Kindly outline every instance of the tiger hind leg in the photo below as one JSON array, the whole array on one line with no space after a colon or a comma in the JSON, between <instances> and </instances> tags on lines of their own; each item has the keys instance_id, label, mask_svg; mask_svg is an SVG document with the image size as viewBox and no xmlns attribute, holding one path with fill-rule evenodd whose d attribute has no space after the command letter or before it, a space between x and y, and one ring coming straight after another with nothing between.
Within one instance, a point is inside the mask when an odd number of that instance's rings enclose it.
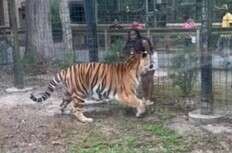
<instances>
[{"instance_id":1,"label":"tiger hind leg","mask_svg":"<svg viewBox=\"0 0 232 153\"><path fill-rule=\"evenodd\" d=\"M80 121L84 123L89 122L93 122L93 119L91 118L86 117L83 113L84 101L85 103L84 98L82 98L79 96L75 96L74 95L73 100L74 114L76 118Z\"/></svg>"},{"instance_id":2,"label":"tiger hind leg","mask_svg":"<svg viewBox=\"0 0 232 153\"><path fill-rule=\"evenodd\" d=\"M63 99L62 103L60 105L61 109L60 107L60 110L63 114L64 112L67 107L71 102L73 100L69 99L71 100Z\"/></svg>"},{"instance_id":3,"label":"tiger hind leg","mask_svg":"<svg viewBox=\"0 0 232 153\"><path fill-rule=\"evenodd\" d=\"M140 116L146 112L144 111L146 111L144 102L135 95L133 94L128 96L125 94L121 94L117 99L130 107L136 108L137 111L136 116L137 117L142 117Z\"/></svg>"},{"instance_id":4,"label":"tiger hind leg","mask_svg":"<svg viewBox=\"0 0 232 153\"><path fill-rule=\"evenodd\" d=\"M72 100L72 98L68 92L65 92L64 97L61 104L60 105L61 108L60 109L63 114L64 112L64 111L71 102Z\"/></svg>"}]
</instances>

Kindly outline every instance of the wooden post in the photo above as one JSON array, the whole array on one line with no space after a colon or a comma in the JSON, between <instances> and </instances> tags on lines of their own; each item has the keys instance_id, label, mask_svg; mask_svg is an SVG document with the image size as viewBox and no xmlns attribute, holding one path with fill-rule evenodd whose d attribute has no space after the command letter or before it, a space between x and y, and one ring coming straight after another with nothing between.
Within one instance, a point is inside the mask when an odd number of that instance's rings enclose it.
<instances>
[{"instance_id":1,"label":"wooden post","mask_svg":"<svg viewBox=\"0 0 232 153\"><path fill-rule=\"evenodd\" d=\"M13 42L13 52L14 70L14 84L17 88L21 89L24 88L24 83L23 66L21 60L20 53L18 37L18 25L16 13L16 7L15 0L9 0L9 5L10 23L12 32Z\"/></svg>"}]
</instances>

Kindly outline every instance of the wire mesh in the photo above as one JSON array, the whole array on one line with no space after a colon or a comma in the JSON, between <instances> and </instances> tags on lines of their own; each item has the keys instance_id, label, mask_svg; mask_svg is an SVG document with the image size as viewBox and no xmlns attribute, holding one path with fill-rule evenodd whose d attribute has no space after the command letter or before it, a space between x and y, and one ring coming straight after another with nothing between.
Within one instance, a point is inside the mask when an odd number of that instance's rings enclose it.
<instances>
[{"instance_id":1,"label":"wire mesh","mask_svg":"<svg viewBox=\"0 0 232 153\"><path fill-rule=\"evenodd\" d=\"M200 80L200 57L198 29L189 31L183 30L180 24L184 22L184 16L191 16L198 24L201 19L201 0L190 1L178 0L149 0L145 1L137 0L97 0L95 13L97 21L98 53L99 61L104 62L112 61L121 51L125 44L128 30L127 31L128 24L137 21L146 24L145 29L141 30L142 35L150 38L153 43L158 54L159 62L159 68L155 75L155 85L154 98L163 102L172 103L184 97L183 91L179 84L174 84L173 74L177 72L181 73L190 72L189 69L194 70L196 77L191 79L194 83L188 97L193 97L199 100L201 84ZM25 81L26 85L41 85L48 81L55 72L73 63L73 57L76 63L89 61L89 57L84 5L84 1L70 1L68 6L71 25L70 23L73 48L73 52L67 52L65 49L63 27L66 26L61 20L59 9L59 1L55 0L51 0L51 10L50 12L52 33L55 51L54 57L50 60L44 63L40 63L30 69L27 69L28 63L25 64ZM213 40L211 46L213 57L213 87L214 91L215 107L219 107L226 111L232 107L231 96L232 73L231 69L232 55L231 50L232 48L231 29L222 29L217 26L221 21L225 10L221 9L221 5L220 1L215 1L214 6L214 12L213 19L214 26L212 36ZM7 16L4 9L0 9L0 69L1 73L9 72L7 78L12 78L12 52L10 27L4 29L4 26L10 26L5 23ZM25 11L22 7L20 21L20 45L22 56L25 52L26 44L26 35L27 29L25 25ZM188 57L197 57L196 65L188 65ZM178 67L178 63L172 60L182 61L184 65L178 70L175 63ZM8 81L4 86L12 85L12 81ZM109 28L116 23L120 26L114 28ZM186 35L191 35L191 40L186 39ZM0 0L0 8L3 7L3 1ZM231 8L231 3L228 3L228 8ZM183 76L177 75L181 78Z\"/></svg>"}]
</instances>

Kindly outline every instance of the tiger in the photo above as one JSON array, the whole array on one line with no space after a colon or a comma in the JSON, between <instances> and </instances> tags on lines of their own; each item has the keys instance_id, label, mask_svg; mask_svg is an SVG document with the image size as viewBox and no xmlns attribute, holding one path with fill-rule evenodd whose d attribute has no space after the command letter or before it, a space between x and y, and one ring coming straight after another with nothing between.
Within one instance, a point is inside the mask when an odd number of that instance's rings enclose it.
<instances>
[{"instance_id":1,"label":"tiger","mask_svg":"<svg viewBox=\"0 0 232 153\"><path fill-rule=\"evenodd\" d=\"M37 97L32 93L30 97L33 101L40 103L48 99L59 83L64 84L65 88L64 96L60 105L62 112L71 102L74 109L73 113L75 117L81 122L93 122L93 118L86 117L83 110L85 101L89 96L94 97L98 99L107 99L119 101L119 103L127 105L129 107L136 108L136 117L140 117L141 115L145 113L145 102L141 99L137 97L136 93L138 85L140 80L140 76L148 71L152 66L150 56L146 51L139 53L133 53L123 62L110 64L110 63L91 62L89 63L74 64L67 68L59 71L50 82L45 92L39 97Z\"/></svg>"}]
</instances>

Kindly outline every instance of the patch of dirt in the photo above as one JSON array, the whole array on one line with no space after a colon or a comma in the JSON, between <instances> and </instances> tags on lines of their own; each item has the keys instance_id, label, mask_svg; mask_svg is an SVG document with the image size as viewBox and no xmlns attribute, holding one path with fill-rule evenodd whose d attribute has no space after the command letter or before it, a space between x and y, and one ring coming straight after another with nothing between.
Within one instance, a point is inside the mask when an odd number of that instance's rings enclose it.
<instances>
[{"instance_id":1,"label":"patch of dirt","mask_svg":"<svg viewBox=\"0 0 232 153\"><path fill-rule=\"evenodd\" d=\"M179 134L189 139L189 142L192 142L194 145L191 153L230 153L232 149L232 125L228 122L222 121L218 123L211 124L205 125L195 125L193 124L183 116L178 115L170 121L167 122L167 127L175 131Z\"/></svg>"},{"instance_id":2,"label":"patch of dirt","mask_svg":"<svg viewBox=\"0 0 232 153\"><path fill-rule=\"evenodd\" d=\"M31 152L40 153L46 152L51 153L63 153L67 152L67 145L64 141L65 137L65 132L62 132L67 129L79 127L80 123L76 121L76 119L71 116L64 115L60 115L59 105L61 101L59 97L56 92L47 102L43 104L39 104L35 103L29 98L32 91L28 92L22 92L18 93L6 94L0 97L0 152L15 153L33 153Z\"/></svg>"},{"instance_id":3,"label":"patch of dirt","mask_svg":"<svg viewBox=\"0 0 232 153\"><path fill-rule=\"evenodd\" d=\"M201 134L203 131L198 127L192 124L187 120L185 116L178 115L178 116L169 121L168 120L167 127L175 131L179 134L183 136L194 135L196 133Z\"/></svg>"},{"instance_id":4,"label":"patch of dirt","mask_svg":"<svg viewBox=\"0 0 232 153\"><path fill-rule=\"evenodd\" d=\"M109 138L114 137L119 137L121 133L127 133L133 135L133 133L141 131L134 131L128 128L142 126L138 129L142 129L143 124L150 123L155 124L161 120L161 117L154 114L148 114L144 118L138 119L131 115L126 115L124 111L120 111L121 107L116 110L102 112L88 113L88 115L96 120L90 124L84 124L79 122L71 115L62 115L59 109L59 105L61 101L59 91L54 93L50 99L42 104L33 103L29 98L31 92L5 94L0 96L0 153L68 153L70 146L78 144L78 142L83 141L88 138L92 130L98 129L102 135ZM167 119L166 123L167 127L174 130L187 139L190 136L189 140L193 145L192 153L211 152L230 153L232 145L232 138L231 134L225 133L219 133L215 134L193 125L189 123L183 115L176 114L176 117L171 119ZM157 138L153 135L144 132L138 139L141 140L141 146L148 144L153 144ZM218 125L227 127L231 126L227 121ZM36 90L36 94L43 89ZM209 149L203 149L207 147Z\"/></svg>"}]
</instances>

